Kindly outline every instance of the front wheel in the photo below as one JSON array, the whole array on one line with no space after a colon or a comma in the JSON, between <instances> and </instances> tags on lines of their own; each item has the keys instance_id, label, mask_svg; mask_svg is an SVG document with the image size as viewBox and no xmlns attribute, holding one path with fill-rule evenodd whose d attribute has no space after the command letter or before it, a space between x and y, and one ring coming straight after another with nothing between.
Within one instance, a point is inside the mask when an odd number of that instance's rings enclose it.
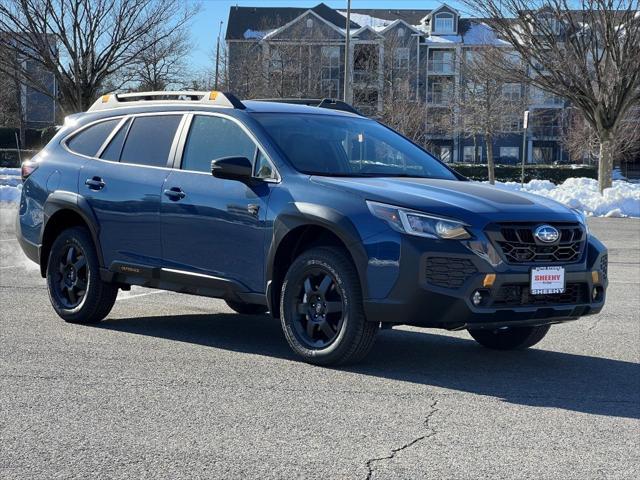
<instances>
[{"instance_id":1,"label":"front wheel","mask_svg":"<svg viewBox=\"0 0 640 480\"><path fill-rule=\"evenodd\" d=\"M307 362L322 365L336 365L356 362L362 358L371 350L379 324L366 321L364 313L361 288L356 269L341 249L330 247L319 247L305 252L294 261L286 275L282 288L280 309L282 329L291 348Z\"/></svg>"},{"instance_id":2,"label":"front wheel","mask_svg":"<svg viewBox=\"0 0 640 480\"><path fill-rule=\"evenodd\" d=\"M511 350L524 349L532 346L541 341L550 329L550 325L541 325L543 326L521 327L511 327L495 330L468 330L469 334L480 344L488 348L499 350Z\"/></svg>"}]
</instances>

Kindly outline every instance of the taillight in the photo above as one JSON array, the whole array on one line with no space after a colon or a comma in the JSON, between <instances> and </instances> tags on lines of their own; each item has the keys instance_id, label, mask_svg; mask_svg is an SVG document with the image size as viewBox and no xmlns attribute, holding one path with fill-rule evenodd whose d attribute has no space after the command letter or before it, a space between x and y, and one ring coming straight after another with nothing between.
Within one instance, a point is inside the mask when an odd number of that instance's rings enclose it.
<instances>
[{"instance_id":1,"label":"taillight","mask_svg":"<svg viewBox=\"0 0 640 480\"><path fill-rule=\"evenodd\" d=\"M24 162L23 162L21 166L21 177L23 182L38 168L39 164L36 162L29 160Z\"/></svg>"}]
</instances>

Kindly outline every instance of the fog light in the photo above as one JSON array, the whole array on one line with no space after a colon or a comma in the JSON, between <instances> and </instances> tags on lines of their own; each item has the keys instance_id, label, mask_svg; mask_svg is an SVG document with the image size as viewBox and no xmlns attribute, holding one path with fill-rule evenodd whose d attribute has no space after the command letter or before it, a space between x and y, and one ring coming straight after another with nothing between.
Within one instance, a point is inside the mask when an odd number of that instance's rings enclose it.
<instances>
[{"instance_id":1,"label":"fog light","mask_svg":"<svg viewBox=\"0 0 640 480\"><path fill-rule=\"evenodd\" d=\"M482 303L483 299L482 293L479 291L477 290L473 293L472 298L472 302L475 306L479 306Z\"/></svg>"},{"instance_id":2,"label":"fog light","mask_svg":"<svg viewBox=\"0 0 640 480\"><path fill-rule=\"evenodd\" d=\"M592 290L592 299L595 301L597 299L598 295L598 291L597 287L594 287Z\"/></svg>"}]
</instances>

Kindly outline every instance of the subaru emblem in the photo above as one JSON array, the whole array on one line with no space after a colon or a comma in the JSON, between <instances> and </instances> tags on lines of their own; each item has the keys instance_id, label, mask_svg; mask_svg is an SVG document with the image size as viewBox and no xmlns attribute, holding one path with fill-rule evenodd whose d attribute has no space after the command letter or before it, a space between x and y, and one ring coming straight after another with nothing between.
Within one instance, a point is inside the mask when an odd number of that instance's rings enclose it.
<instances>
[{"instance_id":1,"label":"subaru emblem","mask_svg":"<svg viewBox=\"0 0 640 480\"><path fill-rule=\"evenodd\" d=\"M548 225L540 225L535 229L534 233L534 237L541 242L546 243L552 243L556 242L559 238L559 231L555 227Z\"/></svg>"}]
</instances>

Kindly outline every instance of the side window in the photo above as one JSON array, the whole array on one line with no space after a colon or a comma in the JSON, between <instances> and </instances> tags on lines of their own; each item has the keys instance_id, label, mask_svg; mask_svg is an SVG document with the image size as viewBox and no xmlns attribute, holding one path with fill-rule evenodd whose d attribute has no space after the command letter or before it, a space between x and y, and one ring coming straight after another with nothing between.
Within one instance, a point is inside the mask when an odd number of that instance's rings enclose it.
<instances>
[{"instance_id":1,"label":"side window","mask_svg":"<svg viewBox=\"0 0 640 480\"><path fill-rule=\"evenodd\" d=\"M113 129L120 121L120 119L113 119L98 123L87 128L72 137L67 143L68 148L72 151L87 156L95 156L98 151Z\"/></svg>"},{"instance_id":2,"label":"side window","mask_svg":"<svg viewBox=\"0 0 640 480\"><path fill-rule=\"evenodd\" d=\"M132 119L129 119L123 124L104 151L100 157L105 160L119 161L120 156L126 135L130 125Z\"/></svg>"},{"instance_id":3,"label":"side window","mask_svg":"<svg viewBox=\"0 0 640 480\"><path fill-rule=\"evenodd\" d=\"M266 156L262 151L258 150L254 175L257 178L268 180L277 180L277 174L272 164Z\"/></svg>"},{"instance_id":4,"label":"side window","mask_svg":"<svg viewBox=\"0 0 640 480\"><path fill-rule=\"evenodd\" d=\"M128 133L119 161L133 164L162 167L166 167L171 146L177 129L182 118L181 115L156 115L135 117Z\"/></svg>"},{"instance_id":5,"label":"side window","mask_svg":"<svg viewBox=\"0 0 640 480\"><path fill-rule=\"evenodd\" d=\"M182 169L203 172L211 172L211 160L231 156L244 156L253 161L256 149L256 145L250 137L234 122L225 118L213 116L196 115L193 119L184 149L181 167Z\"/></svg>"}]
</instances>

